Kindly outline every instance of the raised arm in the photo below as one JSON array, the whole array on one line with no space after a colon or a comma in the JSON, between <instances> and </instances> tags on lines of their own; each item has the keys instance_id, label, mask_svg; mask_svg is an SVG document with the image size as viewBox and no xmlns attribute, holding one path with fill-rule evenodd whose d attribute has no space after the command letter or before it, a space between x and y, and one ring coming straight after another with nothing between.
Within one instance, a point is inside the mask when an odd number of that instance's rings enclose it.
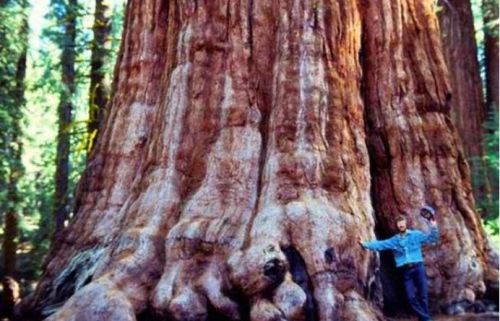
<instances>
[{"instance_id":1,"label":"raised arm","mask_svg":"<svg viewBox=\"0 0 500 321\"><path fill-rule=\"evenodd\" d=\"M418 235L419 241L423 244L437 243L439 236L439 232L436 221L432 219L430 227L430 231L427 234L420 231L418 231Z\"/></svg>"},{"instance_id":2,"label":"raised arm","mask_svg":"<svg viewBox=\"0 0 500 321\"><path fill-rule=\"evenodd\" d=\"M395 249L396 243L395 237L391 237L391 238L384 240L377 240L361 242L360 243L363 248L374 251L390 250Z\"/></svg>"}]
</instances>

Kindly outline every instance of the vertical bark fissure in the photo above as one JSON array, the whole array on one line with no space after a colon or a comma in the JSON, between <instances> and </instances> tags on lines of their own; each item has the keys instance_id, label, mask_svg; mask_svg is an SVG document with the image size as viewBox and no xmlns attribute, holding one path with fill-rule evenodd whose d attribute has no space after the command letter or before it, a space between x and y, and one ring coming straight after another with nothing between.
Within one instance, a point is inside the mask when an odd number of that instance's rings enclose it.
<instances>
[{"instance_id":1,"label":"vertical bark fissure","mask_svg":"<svg viewBox=\"0 0 500 321\"><path fill-rule=\"evenodd\" d=\"M249 246L251 241L250 232L253 226L254 220L259 210L259 205L261 201L261 197L263 190L263 181L266 174L265 169L265 165L267 158L268 151L271 109L271 101L265 99L264 90L268 88L262 88L264 79L258 72L257 61L254 61L254 54L253 19L255 19L254 12L254 5L257 5L253 2L260 0L249 0L250 6L248 27L249 25L250 47L250 64L249 68L251 77L254 80L250 82L253 88L251 88L254 92L256 107L260 110L261 116L259 127L259 131L261 138L261 146L259 156L259 162L256 187L257 191L257 195L255 205L253 209L252 214L246 228L245 235L245 239L242 246L245 248ZM270 91L272 95L274 90ZM273 61L276 57L272 57ZM262 7L262 3L257 3L260 4ZM276 39L278 34L276 33ZM275 87L273 84L273 90Z\"/></svg>"},{"instance_id":2,"label":"vertical bark fissure","mask_svg":"<svg viewBox=\"0 0 500 321\"><path fill-rule=\"evenodd\" d=\"M304 307L304 321L318 321L318 315L317 306L316 302L314 298L314 290L311 278L307 270L306 264L302 256L298 250L294 246L290 246L282 249L287 259L288 263L290 267L290 272L292 276L293 281L299 285L303 289L306 294L306 301Z\"/></svg>"},{"instance_id":3,"label":"vertical bark fissure","mask_svg":"<svg viewBox=\"0 0 500 321\"><path fill-rule=\"evenodd\" d=\"M363 112L363 116L365 127L370 173L370 177L376 177L380 171L380 157L374 157L376 151L373 150L373 144L370 144L370 138L369 133L379 132L379 128L373 128L377 125L373 123L376 121L371 119L374 115L369 115L368 111L370 111L369 90L374 90L368 86L366 69L368 71L369 61L366 57L368 55L366 46L366 41L362 41L359 62L361 66L361 87L362 99L364 107ZM374 270L378 270L374 281L366 290L365 294L368 298L373 299L369 296L373 296L374 302L377 306L382 307L383 299L386 289L382 289L383 285L380 274L389 266L387 258L385 261L383 255L380 259L375 255L371 260ZM371 202L374 209L373 215L374 219L374 234L377 239L384 239L390 236L387 224L384 224L383 219L379 211L381 204L378 204L378 200L375 184L371 184L370 189ZM367 24L362 20L362 31L361 39L365 40ZM364 9L359 12L362 17L366 14L362 11L366 9L367 1L361 0L359 5ZM378 86L375 95L380 105L381 99ZM378 83L377 73L372 73L370 76L375 78L374 82ZM390 183L391 193L394 196L394 185ZM383 160L382 166L388 166L388 160ZM391 313L390 309L385 309L388 305L386 303L383 309ZM384 149L388 150L389 146L385 145ZM387 138L382 140L387 143Z\"/></svg>"},{"instance_id":4,"label":"vertical bark fissure","mask_svg":"<svg viewBox=\"0 0 500 321\"><path fill-rule=\"evenodd\" d=\"M256 0L247 0L248 12L247 17L248 37L247 41L249 46L250 55L249 60L250 64L250 68L252 68L253 52L253 26L254 6L254 1Z\"/></svg>"}]
</instances>

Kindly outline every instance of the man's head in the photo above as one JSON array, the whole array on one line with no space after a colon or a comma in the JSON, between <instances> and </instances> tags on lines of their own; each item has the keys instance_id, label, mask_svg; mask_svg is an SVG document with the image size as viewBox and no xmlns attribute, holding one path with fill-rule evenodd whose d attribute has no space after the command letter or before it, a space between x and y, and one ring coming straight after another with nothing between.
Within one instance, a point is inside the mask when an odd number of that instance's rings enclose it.
<instances>
[{"instance_id":1,"label":"man's head","mask_svg":"<svg viewBox=\"0 0 500 321\"><path fill-rule=\"evenodd\" d=\"M406 217L402 216L403 215L398 215L396 219L396 225L400 233L404 233L406 231L407 227L407 222Z\"/></svg>"}]
</instances>

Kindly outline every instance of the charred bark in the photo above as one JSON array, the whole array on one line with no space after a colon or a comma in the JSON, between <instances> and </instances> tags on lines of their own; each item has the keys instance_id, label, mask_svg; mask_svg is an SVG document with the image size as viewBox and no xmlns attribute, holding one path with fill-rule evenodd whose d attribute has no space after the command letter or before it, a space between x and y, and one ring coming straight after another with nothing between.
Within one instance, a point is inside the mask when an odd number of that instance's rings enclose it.
<instances>
[{"instance_id":1,"label":"charred bark","mask_svg":"<svg viewBox=\"0 0 500 321\"><path fill-rule=\"evenodd\" d=\"M111 105L78 188L75 218L51 249L44 273L35 293L23 301L19 310L56 320L135 320L141 312L177 320L202 320L206 318L266 320L383 320L380 310L381 287L376 275L379 259L359 247L355 237L374 238L373 198L382 227L388 227L396 210L413 211L425 202L436 202L447 243L453 245L452 260L437 261L445 252L445 245L429 257L438 270L432 286L445 290L439 303L453 301L462 295L441 282L448 270L454 281L470 281L474 289L484 280L482 271L487 269L482 231L473 207L467 171L454 130L448 121L446 102L449 90L434 18L428 7L409 0L382 2L396 11L381 11L381 3L349 1L224 1L186 2L147 0L129 0ZM431 178L444 183L427 184L427 174L413 177L412 168L397 162L390 173L391 151L415 134L428 144L428 170L436 170L448 159L454 175L449 180L442 173ZM398 129L403 120L422 122L422 115L428 115L432 124L414 128L416 133ZM410 166L423 149L420 145L399 155ZM477 252L478 273L458 264ZM424 64L402 59L403 49L418 52ZM397 173L399 194L394 195L385 178ZM394 93L405 95L404 88L409 90L406 109L399 105ZM402 13L409 19L392 23L398 30L381 24L382 20L391 22ZM466 252L461 252L452 236L463 236ZM394 75L402 76L405 67L408 81L395 85ZM453 198L449 212L446 208L440 193ZM379 140L392 150L377 150ZM400 135L389 140L386 131ZM402 25L411 33L402 37ZM363 42L363 65L359 59ZM421 34L412 29L418 23Z\"/></svg>"}]
</instances>

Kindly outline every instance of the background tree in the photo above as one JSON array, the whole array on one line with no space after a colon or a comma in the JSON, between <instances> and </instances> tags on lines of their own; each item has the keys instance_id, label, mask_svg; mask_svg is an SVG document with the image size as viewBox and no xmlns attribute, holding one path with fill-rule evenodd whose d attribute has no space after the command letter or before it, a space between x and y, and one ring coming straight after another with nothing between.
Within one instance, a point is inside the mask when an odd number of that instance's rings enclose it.
<instances>
[{"instance_id":1,"label":"background tree","mask_svg":"<svg viewBox=\"0 0 500 321\"><path fill-rule=\"evenodd\" d=\"M480 66L478 60L478 50L476 44L475 33L471 1L449 0L439 2L440 6L439 15L442 42L446 61L448 67L452 91L451 106L451 112L453 119L463 143L465 154L468 159L473 174L473 185L476 198L482 200L487 207L491 207L492 197L492 184L489 178L490 174L484 160L485 152L482 144L478 143L484 141L484 131L483 124L487 117L480 73Z\"/></svg>"},{"instance_id":2,"label":"background tree","mask_svg":"<svg viewBox=\"0 0 500 321\"><path fill-rule=\"evenodd\" d=\"M17 250L19 217L22 211L20 199L19 183L24 171L21 160L22 150L22 135L21 124L23 115L25 83L28 27L28 5L27 1L2 1L0 9L1 19L0 28L0 54L2 58L0 62L1 73L0 88L0 119L2 126L0 137L2 154L0 182L2 189L2 194L0 198L0 210L4 221L2 249L3 259L2 269L5 275L16 276L16 254Z\"/></svg>"},{"instance_id":3,"label":"background tree","mask_svg":"<svg viewBox=\"0 0 500 321\"><path fill-rule=\"evenodd\" d=\"M64 6L42 2L31 2L30 23L37 27L30 30L26 84L26 105L23 110L22 135L23 150L22 161L25 171L18 184L20 196L17 206L24 211L19 217L18 248L18 278L21 282L22 293L26 294L31 291L35 280L39 278L42 259L47 252L54 228L54 203L58 117L57 110L62 89L61 74L61 44L64 31ZM87 134L91 56L92 30L95 10L93 2L85 2L77 8L75 48L75 93L72 99L73 107L72 121L67 130L70 137L68 191L68 208L72 210L74 187L86 162ZM110 53L103 69L106 74L106 78L110 78L120 36L123 13L123 3L115 1L111 11L113 23ZM10 20L18 21L22 16L12 11L5 13ZM2 123L2 128L9 128L10 124ZM3 229L0 228L0 237L3 241ZM14 43L19 43L16 35ZM10 32L12 36L17 32ZM16 64L12 58L11 63Z\"/></svg>"},{"instance_id":4,"label":"background tree","mask_svg":"<svg viewBox=\"0 0 500 321\"><path fill-rule=\"evenodd\" d=\"M91 62L90 79L89 102L89 122L88 126L89 142L90 146L93 139L96 135L101 121L103 117L104 110L108 102L109 94L109 90L106 77L107 70L105 68L110 59L111 30L112 32L110 13L110 3L103 0L95 0L95 9L93 31L94 38L91 45Z\"/></svg>"},{"instance_id":5,"label":"background tree","mask_svg":"<svg viewBox=\"0 0 500 321\"><path fill-rule=\"evenodd\" d=\"M147 312L179 320L228 319L248 318L255 320L301 319L382 320L378 305L382 292L376 257L358 247L353 237L373 238L375 229L382 236L394 231L394 216L403 212L415 226L421 225L417 211L425 202L436 206L442 235L440 244L428 254L433 309L453 312L467 300L474 309L484 291L498 282L497 263L475 210L468 167L450 116L451 91L432 2L409 0L379 1L228 1L190 2L130 0L128 4L112 102L78 188L74 219L52 248L37 290L20 304L20 312L54 320L91 319L136 320ZM382 275L382 283L392 282Z\"/></svg>"},{"instance_id":6,"label":"background tree","mask_svg":"<svg viewBox=\"0 0 500 321\"><path fill-rule=\"evenodd\" d=\"M483 30L484 34L483 47L483 67L485 79L486 107L487 118L484 127L486 135L483 143L486 153L482 160L485 165L490 176L489 181L491 185L491 201L486 202L479 198L479 206L485 214L485 220L487 228L495 234L498 229L499 197L498 162L498 108L499 104L498 95L499 86L498 77L499 70L498 59L499 55L498 46L498 28L499 24L498 7L499 5L497 0L482 0L482 18L484 25Z\"/></svg>"},{"instance_id":7,"label":"background tree","mask_svg":"<svg viewBox=\"0 0 500 321\"><path fill-rule=\"evenodd\" d=\"M55 10L61 13L60 19L63 30L60 41L61 49L61 75L62 85L58 110L59 119L58 130L55 180L54 207L55 228L54 235L63 229L65 221L68 217L70 211L69 194L70 138L70 131L72 119L73 107L73 100L76 86L75 82L76 32L77 6L77 0L53 0L52 5L60 7Z\"/></svg>"},{"instance_id":8,"label":"background tree","mask_svg":"<svg viewBox=\"0 0 500 321\"><path fill-rule=\"evenodd\" d=\"M484 33L485 33L484 46L485 64L486 76L487 110L498 110L499 102L499 83L498 79L499 71L498 73L499 67L498 63L499 61L499 39L498 35L499 17L499 7L498 0L482 0L483 7Z\"/></svg>"}]
</instances>

